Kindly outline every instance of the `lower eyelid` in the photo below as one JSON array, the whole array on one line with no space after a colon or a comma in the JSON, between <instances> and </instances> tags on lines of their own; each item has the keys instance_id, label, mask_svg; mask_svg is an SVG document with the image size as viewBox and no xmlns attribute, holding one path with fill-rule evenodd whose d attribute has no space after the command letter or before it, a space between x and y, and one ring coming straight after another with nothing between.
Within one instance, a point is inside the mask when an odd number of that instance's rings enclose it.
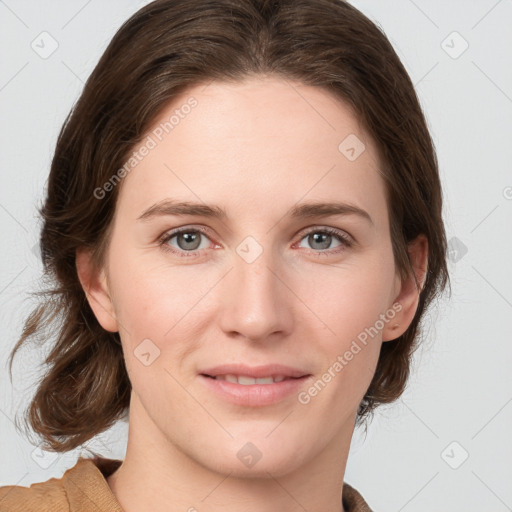
<instances>
[{"instance_id":1,"label":"lower eyelid","mask_svg":"<svg viewBox=\"0 0 512 512\"><path fill-rule=\"evenodd\" d=\"M183 233L197 233L205 237L213 244L216 244L205 231L197 228L185 228L177 231L165 233L159 238L160 245L165 246L164 249L172 252L182 254L195 255L205 249L197 249L190 251L181 250L167 245L170 240ZM310 234L317 233L324 233L330 235L339 241L341 245L333 249L320 250L308 249L311 251L321 254L327 254L341 250L352 246L353 242L350 236L337 231L333 231L323 228L317 228L301 234L297 243L299 243Z\"/></svg>"},{"instance_id":2,"label":"lower eyelid","mask_svg":"<svg viewBox=\"0 0 512 512\"><path fill-rule=\"evenodd\" d=\"M167 246L164 248L173 252L185 253L194 254L198 252L204 249L196 249L192 251L188 251L177 249L168 245L167 245L170 240L178 236L183 233L196 233L201 235L208 239L212 243L214 243L208 235L203 231L195 228L193 229L184 229L177 231L165 233L159 238L159 243L163 246Z\"/></svg>"},{"instance_id":3,"label":"lower eyelid","mask_svg":"<svg viewBox=\"0 0 512 512\"><path fill-rule=\"evenodd\" d=\"M302 235L299 240L299 244L304 238L314 233L320 233L327 234L331 236L340 242L341 246L337 248L332 249L320 250L315 251L314 249L310 249L315 252L322 253L328 253L332 251L336 251L340 247L350 247L354 243L349 235L345 235L339 232L322 229L314 229Z\"/></svg>"}]
</instances>

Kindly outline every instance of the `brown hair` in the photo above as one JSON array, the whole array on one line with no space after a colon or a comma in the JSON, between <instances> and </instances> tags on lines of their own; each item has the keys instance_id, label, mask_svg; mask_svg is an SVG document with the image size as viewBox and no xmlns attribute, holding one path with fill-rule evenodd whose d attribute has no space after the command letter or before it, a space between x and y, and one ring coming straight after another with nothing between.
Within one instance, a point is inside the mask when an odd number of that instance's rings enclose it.
<instances>
[{"instance_id":1,"label":"brown hair","mask_svg":"<svg viewBox=\"0 0 512 512\"><path fill-rule=\"evenodd\" d=\"M124 163L159 114L171 100L191 86L207 81L240 81L251 75L272 75L325 89L353 108L366 131L376 142L383 165L394 259L401 278L407 278L412 270L406 244L422 233L428 238L428 271L414 319L404 334L394 341L383 343L376 371L358 410L357 425L380 404L394 402L402 393L408 380L411 355L418 345L419 323L426 308L449 282L446 260L446 240L442 216L442 194L434 148L413 84L388 39L378 27L354 7L341 0L156 0L135 13L116 33L84 86L83 92L66 119L58 137L43 207L37 209L44 220L40 240L46 290L33 293L44 298L26 320L23 332L10 357L11 381L13 357L25 340L35 337L45 342L45 332L56 339L44 362L49 366L25 415L35 432L42 436L47 450L68 451L106 430L128 412L131 389L118 333L104 331L90 307L76 273L75 256L78 247L92 249L94 264L100 267L107 249L119 187L115 187L99 201L93 190L103 186Z\"/></svg>"}]
</instances>

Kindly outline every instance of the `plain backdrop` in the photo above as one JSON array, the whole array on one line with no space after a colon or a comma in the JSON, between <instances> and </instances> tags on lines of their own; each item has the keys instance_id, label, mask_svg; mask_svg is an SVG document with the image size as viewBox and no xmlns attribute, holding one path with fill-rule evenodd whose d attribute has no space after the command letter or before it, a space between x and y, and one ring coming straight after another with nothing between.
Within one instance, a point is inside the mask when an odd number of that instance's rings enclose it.
<instances>
[{"instance_id":1,"label":"plain backdrop","mask_svg":"<svg viewBox=\"0 0 512 512\"><path fill-rule=\"evenodd\" d=\"M379 409L366 437L356 430L344 479L360 491L372 508L380 512L512 511L512 235L512 1L414 0L360 0L351 2L384 29L415 83L438 153L445 203L444 215L449 243L449 267L453 291L451 299L446 294L424 320L424 343L414 357L411 377L406 391L397 403ZM35 208L42 200L52 154L61 125L106 46L122 23L146 2L122 0L55 0L47 2L9 0L0 2L0 152L1 158L0 217L2 249L0 253L0 315L2 337L0 347L0 485L26 485L60 476L77 461L78 450L59 455L44 453L15 430L13 420L28 404L40 374L42 354L35 350L22 350L15 360L13 384L9 378L6 362L32 306L28 293L36 288L42 270L37 247L40 225ZM107 457L124 458L128 425L120 421L115 427L87 444Z\"/></svg>"}]
</instances>

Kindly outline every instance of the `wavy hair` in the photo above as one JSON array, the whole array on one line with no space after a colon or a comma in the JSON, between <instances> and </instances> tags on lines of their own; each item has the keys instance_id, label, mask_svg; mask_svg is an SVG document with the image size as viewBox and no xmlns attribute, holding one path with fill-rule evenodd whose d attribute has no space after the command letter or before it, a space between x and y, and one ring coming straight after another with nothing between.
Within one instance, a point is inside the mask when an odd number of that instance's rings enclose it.
<instances>
[{"instance_id":1,"label":"wavy hair","mask_svg":"<svg viewBox=\"0 0 512 512\"><path fill-rule=\"evenodd\" d=\"M382 344L376 371L357 412L356 427L381 404L393 402L403 393L410 373L411 356L420 343L420 321L432 300L442 292L449 281L446 258L446 239L442 216L442 194L436 153L413 83L384 32L363 14L344 0L157 0L140 9L121 26L102 55L60 130L51 164L45 199L38 211L43 221L40 244L46 289L34 293L39 301L26 320L22 334L10 355L9 367L12 381L12 361L18 349L30 339L52 344L44 361L47 366L24 418L41 437L47 450L68 451L87 442L128 413L131 389L118 332L106 332L99 324L88 303L77 274L75 257L78 247L92 249L94 266L100 269L108 246L119 187L115 187L100 201L95 194L120 169L160 113L178 95L197 84L215 80L236 82L253 75L271 75L324 89L352 108L363 127L376 143L383 166L395 268L403 279L414 274L406 245L421 233L428 238L428 271L413 321L405 332L394 341Z\"/></svg>"}]
</instances>

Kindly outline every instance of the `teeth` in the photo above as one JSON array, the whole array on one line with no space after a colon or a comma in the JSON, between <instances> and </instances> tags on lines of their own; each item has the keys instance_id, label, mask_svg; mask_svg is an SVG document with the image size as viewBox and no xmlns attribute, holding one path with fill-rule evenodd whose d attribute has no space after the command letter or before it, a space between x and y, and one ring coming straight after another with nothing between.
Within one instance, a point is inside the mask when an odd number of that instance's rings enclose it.
<instances>
[{"instance_id":1,"label":"teeth","mask_svg":"<svg viewBox=\"0 0 512 512\"><path fill-rule=\"evenodd\" d=\"M283 376L270 377L258 378L254 378L247 376L238 376L229 374L227 375L220 375L215 377L216 380L225 380L230 382L244 385L265 384L271 384L275 382L281 382L286 378Z\"/></svg>"}]
</instances>

